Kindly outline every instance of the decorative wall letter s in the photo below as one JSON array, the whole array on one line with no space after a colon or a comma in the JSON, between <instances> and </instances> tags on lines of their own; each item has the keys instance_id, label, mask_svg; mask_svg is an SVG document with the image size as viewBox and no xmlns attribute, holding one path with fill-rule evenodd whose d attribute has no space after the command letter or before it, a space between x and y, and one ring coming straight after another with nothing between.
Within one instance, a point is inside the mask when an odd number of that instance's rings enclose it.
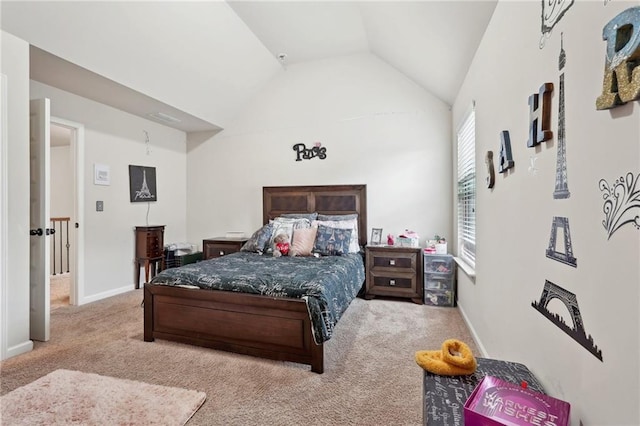
<instances>
[{"instance_id":1,"label":"decorative wall letter s","mask_svg":"<svg viewBox=\"0 0 640 426\"><path fill-rule=\"evenodd\" d=\"M528 147L533 147L544 141L551 139L554 133L550 130L551 108L551 96L554 86L550 82L542 85L539 90L539 94L534 94L530 96L528 101L530 108L530 115L529 138L527 144Z\"/></svg>"},{"instance_id":2,"label":"decorative wall letter s","mask_svg":"<svg viewBox=\"0 0 640 426\"><path fill-rule=\"evenodd\" d=\"M493 160L493 151L487 151L485 158L485 162L487 167L487 172L488 174L486 178L487 187L489 188L493 188L495 183L495 176Z\"/></svg>"},{"instance_id":3,"label":"decorative wall letter s","mask_svg":"<svg viewBox=\"0 0 640 426\"><path fill-rule=\"evenodd\" d=\"M596 109L600 110L612 108L640 98L640 64L638 60L640 53L640 6L625 10L607 23L603 29L603 39L607 42L602 94L596 99Z\"/></svg>"},{"instance_id":4,"label":"decorative wall letter s","mask_svg":"<svg viewBox=\"0 0 640 426\"><path fill-rule=\"evenodd\" d=\"M311 159L317 157L322 160L326 158L326 148L321 146L321 142L316 142L312 148L306 148L305 144L301 143L295 144L292 149L296 152L296 161L302 161L302 159Z\"/></svg>"}]
</instances>

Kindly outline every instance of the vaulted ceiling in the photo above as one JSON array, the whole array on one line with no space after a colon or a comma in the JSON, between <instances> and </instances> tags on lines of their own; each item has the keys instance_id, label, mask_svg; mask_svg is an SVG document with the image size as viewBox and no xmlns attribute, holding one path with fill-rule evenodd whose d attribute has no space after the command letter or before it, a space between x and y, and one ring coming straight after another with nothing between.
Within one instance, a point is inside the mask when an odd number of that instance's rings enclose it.
<instances>
[{"instance_id":1,"label":"vaulted ceiling","mask_svg":"<svg viewBox=\"0 0 640 426\"><path fill-rule=\"evenodd\" d=\"M440 1L282 1L136 2L24 2L3 0L0 4L1 28L31 43L31 77L35 80L185 131L219 130L240 110L246 101L274 76L298 63L360 53L373 54L449 105L453 104L498 0ZM168 122L157 116L158 111L181 121Z\"/></svg>"}]
</instances>

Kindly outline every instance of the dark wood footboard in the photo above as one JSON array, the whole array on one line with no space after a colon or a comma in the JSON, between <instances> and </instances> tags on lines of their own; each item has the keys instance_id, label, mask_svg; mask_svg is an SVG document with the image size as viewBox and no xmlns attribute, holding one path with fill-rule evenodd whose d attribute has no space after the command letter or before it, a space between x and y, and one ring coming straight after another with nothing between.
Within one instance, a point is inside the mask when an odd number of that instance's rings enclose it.
<instances>
[{"instance_id":1,"label":"dark wood footboard","mask_svg":"<svg viewBox=\"0 0 640 426\"><path fill-rule=\"evenodd\" d=\"M146 284L144 288L144 340L149 342L157 338L271 359L295 362L310 365L313 372L324 373L323 346L315 344L312 333L312 326L306 304L303 300L275 298L264 296L223 291L213 291Z\"/></svg>"}]
</instances>

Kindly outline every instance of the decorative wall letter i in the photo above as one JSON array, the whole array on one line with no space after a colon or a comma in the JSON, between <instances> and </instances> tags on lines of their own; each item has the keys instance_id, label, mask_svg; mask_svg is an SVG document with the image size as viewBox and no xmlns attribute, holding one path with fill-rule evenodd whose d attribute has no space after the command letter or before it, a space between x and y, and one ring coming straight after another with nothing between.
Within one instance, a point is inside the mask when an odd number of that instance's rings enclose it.
<instances>
[{"instance_id":1,"label":"decorative wall letter i","mask_svg":"<svg viewBox=\"0 0 640 426\"><path fill-rule=\"evenodd\" d=\"M550 130L551 106L551 95L553 91L553 83L545 83L540 88L538 94L534 94L530 96L528 101L530 109L530 115L529 138L527 144L528 147L533 147L544 141L551 139L554 133Z\"/></svg>"},{"instance_id":2,"label":"decorative wall letter i","mask_svg":"<svg viewBox=\"0 0 640 426\"><path fill-rule=\"evenodd\" d=\"M596 109L600 110L612 108L640 98L640 64L637 59L640 54L640 5L623 11L603 27L603 38L607 43L602 94L596 99Z\"/></svg>"}]
</instances>

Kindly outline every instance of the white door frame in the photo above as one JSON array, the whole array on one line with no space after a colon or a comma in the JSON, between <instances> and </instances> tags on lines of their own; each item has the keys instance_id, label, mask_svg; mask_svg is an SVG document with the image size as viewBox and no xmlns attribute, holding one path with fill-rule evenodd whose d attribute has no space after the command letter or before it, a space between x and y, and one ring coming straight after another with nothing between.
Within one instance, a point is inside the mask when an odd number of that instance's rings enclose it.
<instances>
[{"instance_id":1,"label":"white door frame","mask_svg":"<svg viewBox=\"0 0 640 426\"><path fill-rule=\"evenodd\" d=\"M79 123L52 116L49 121L53 124L69 129L71 132L71 137L70 146L72 155L73 175L73 208L74 222L70 225L74 227L74 237L71 243L74 247L71 265L72 283L70 290L70 305L82 305L84 301L84 215L84 125ZM76 223L80 225L75 229Z\"/></svg>"},{"instance_id":2,"label":"white door frame","mask_svg":"<svg viewBox=\"0 0 640 426\"><path fill-rule=\"evenodd\" d=\"M6 359L7 355L8 318L7 317L8 308L7 293L7 277L6 268L8 264L7 236L8 228L8 204L7 200L8 194L7 149L8 140L7 123L7 80L6 75L0 73L0 360Z\"/></svg>"}]
</instances>

